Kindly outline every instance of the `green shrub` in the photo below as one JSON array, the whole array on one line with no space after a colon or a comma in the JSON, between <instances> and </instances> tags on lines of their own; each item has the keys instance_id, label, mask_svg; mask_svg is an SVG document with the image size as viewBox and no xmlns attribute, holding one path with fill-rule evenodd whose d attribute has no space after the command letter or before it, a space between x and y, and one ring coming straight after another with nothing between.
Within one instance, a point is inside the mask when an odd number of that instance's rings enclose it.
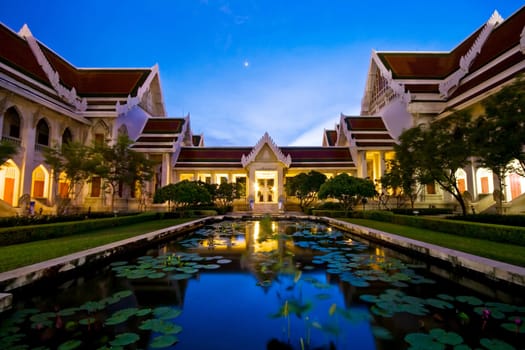
<instances>
[{"instance_id":1,"label":"green shrub","mask_svg":"<svg viewBox=\"0 0 525 350\"><path fill-rule=\"evenodd\" d=\"M415 209L407 208L396 208L391 210L394 214L407 215L423 215L427 216L432 215L450 215L453 213L453 209L447 208L413 208Z\"/></svg>"},{"instance_id":2,"label":"green shrub","mask_svg":"<svg viewBox=\"0 0 525 350\"><path fill-rule=\"evenodd\" d=\"M496 225L439 218L433 218L416 216L398 215L394 215L392 223L408 226L421 228L446 233L468 237L476 238L505 243L515 244L525 246L525 228L500 225Z\"/></svg>"},{"instance_id":3,"label":"green shrub","mask_svg":"<svg viewBox=\"0 0 525 350\"><path fill-rule=\"evenodd\" d=\"M341 217L350 217L351 213L350 212L346 215L344 210L328 210L312 209L310 214L308 215L321 216L330 217L334 218Z\"/></svg>"},{"instance_id":4,"label":"green shrub","mask_svg":"<svg viewBox=\"0 0 525 350\"><path fill-rule=\"evenodd\" d=\"M87 219L80 221L74 221L70 222L32 225L28 225L19 227L10 227L0 229L0 246L22 243L71 235L104 228L133 224L158 218L158 214L153 213L146 214L98 219Z\"/></svg>"},{"instance_id":5,"label":"green shrub","mask_svg":"<svg viewBox=\"0 0 525 350\"><path fill-rule=\"evenodd\" d=\"M463 216L452 216L446 217L452 220L457 220L475 222L494 224L505 225L512 226L525 227L525 215L509 215L487 214L470 214Z\"/></svg>"},{"instance_id":6,"label":"green shrub","mask_svg":"<svg viewBox=\"0 0 525 350\"><path fill-rule=\"evenodd\" d=\"M361 211L360 213L362 216L362 218L367 219L385 222L392 222L394 215L391 211L369 210L371 211Z\"/></svg>"}]
</instances>

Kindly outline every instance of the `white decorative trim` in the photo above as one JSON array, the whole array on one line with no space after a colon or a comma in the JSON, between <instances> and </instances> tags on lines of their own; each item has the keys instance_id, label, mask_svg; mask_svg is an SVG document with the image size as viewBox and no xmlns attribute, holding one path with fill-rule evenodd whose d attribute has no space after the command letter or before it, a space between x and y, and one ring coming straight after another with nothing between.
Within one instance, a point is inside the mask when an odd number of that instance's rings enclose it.
<instances>
[{"instance_id":1,"label":"white decorative trim","mask_svg":"<svg viewBox=\"0 0 525 350\"><path fill-rule=\"evenodd\" d=\"M460 80L469 72L469 69L473 61L480 52L484 44L495 26L503 21L503 19L496 10L489 19L471 47L465 55L460 58L460 68L450 75L439 84L439 88L440 96L444 98L448 97L451 90L459 85Z\"/></svg>"},{"instance_id":2,"label":"white decorative trim","mask_svg":"<svg viewBox=\"0 0 525 350\"><path fill-rule=\"evenodd\" d=\"M411 101L411 97L410 92L405 90L405 85L393 79L391 70L387 70L377 55L377 52L374 50L372 54L372 58L375 62L377 67L378 67L382 77L386 79L389 87L391 88L395 95L399 96L403 102L407 103Z\"/></svg>"},{"instance_id":3,"label":"white decorative trim","mask_svg":"<svg viewBox=\"0 0 525 350\"><path fill-rule=\"evenodd\" d=\"M155 64L151 69L151 71L144 83L140 86L135 97L131 97L131 95L128 95L126 103L122 105L117 100L116 107L117 115L124 114L128 112L134 107L140 104L144 98L145 94L149 92L151 84L155 76L158 75L158 64Z\"/></svg>"},{"instance_id":4,"label":"white decorative trim","mask_svg":"<svg viewBox=\"0 0 525 350\"><path fill-rule=\"evenodd\" d=\"M277 157L279 161L280 161L288 167L291 165L292 160L290 155L285 156L278 146L274 142L266 131L263 136L254 147L250 153L246 157L243 153L241 160L242 166L245 167L251 162L255 161L255 158L265 144L269 144L268 145Z\"/></svg>"},{"instance_id":5,"label":"white decorative trim","mask_svg":"<svg viewBox=\"0 0 525 350\"><path fill-rule=\"evenodd\" d=\"M525 28L524 26L522 32L521 30L520 39L520 45L521 53L525 55Z\"/></svg>"},{"instance_id":6,"label":"white decorative trim","mask_svg":"<svg viewBox=\"0 0 525 350\"><path fill-rule=\"evenodd\" d=\"M37 61L46 75L53 88L62 100L74 106L77 111L84 112L87 108L87 102L86 98L81 98L76 94L76 90L74 87L70 90L61 84L59 74L52 67L46 58L39 45L26 24L22 28L18 33L25 38Z\"/></svg>"}]
</instances>

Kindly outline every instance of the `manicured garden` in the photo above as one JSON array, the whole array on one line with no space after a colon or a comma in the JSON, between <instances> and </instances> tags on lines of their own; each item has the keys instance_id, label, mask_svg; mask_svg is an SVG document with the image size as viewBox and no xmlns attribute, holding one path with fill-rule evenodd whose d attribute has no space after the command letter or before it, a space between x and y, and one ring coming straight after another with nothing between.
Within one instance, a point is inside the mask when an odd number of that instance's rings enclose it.
<instances>
[{"instance_id":1,"label":"manicured garden","mask_svg":"<svg viewBox=\"0 0 525 350\"><path fill-rule=\"evenodd\" d=\"M193 218L181 218L177 219L167 219L149 220L121 226L112 226L83 233L54 238L4 246L0 246L0 272L4 272L10 270L84 250L125 239L167 227L179 224L193 220ZM76 221L75 225L80 226L85 223Z\"/></svg>"}]
</instances>

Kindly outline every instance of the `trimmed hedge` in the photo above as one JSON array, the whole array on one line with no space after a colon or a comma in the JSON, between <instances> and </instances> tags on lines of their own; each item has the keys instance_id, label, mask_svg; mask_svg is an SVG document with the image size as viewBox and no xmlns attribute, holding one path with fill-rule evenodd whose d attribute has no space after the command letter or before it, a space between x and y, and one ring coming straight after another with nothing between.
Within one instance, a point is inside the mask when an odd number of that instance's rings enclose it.
<instances>
[{"instance_id":1,"label":"trimmed hedge","mask_svg":"<svg viewBox=\"0 0 525 350\"><path fill-rule=\"evenodd\" d=\"M310 214L308 215L321 216L330 217L334 218L343 217L350 217L353 215L349 211L347 215L344 210L339 210L319 209L312 209Z\"/></svg>"},{"instance_id":2,"label":"trimmed hedge","mask_svg":"<svg viewBox=\"0 0 525 350\"><path fill-rule=\"evenodd\" d=\"M396 208L391 210L394 214L407 215L452 215L453 211L453 209L447 208L416 208L412 209L406 208Z\"/></svg>"},{"instance_id":3,"label":"trimmed hedge","mask_svg":"<svg viewBox=\"0 0 525 350\"><path fill-rule=\"evenodd\" d=\"M89 213L85 213L65 215L46 215L24 216L15 216L0 218L0 227L8 227L17 226L34 225L66 222L77 221L81 221L87 218L92 219L96 219L114 217L115 213L103 212L93 212ZM138 215L138 212L118 213L118 216Z\"/></svg>"},{"instance_id":4,"label":"trimmed hedge","mask_svg":"<svg viewBox=\"0 0 525 350\"><path fill-rule=\"evenodd\" d=\"M396 215L387 211L366 211L364 212L355 212L354 217L386 222L407 226L420 228L424 229L467 237L483 239L491 241L514 244L522 246L525 246L525 228L511 226L490 224L475 222L471 222L441 218L415 216L401 215Z\"/></svg>"},{"instance_id":5,"label":"trimmed hedge","mask_svg":"<svg viewBox=\"0 0 525 350\"><path fill-rule=\"evenodd\" d=\"M512 226L525 227L525 215L509 215L487 214L471 214L464 216L451 216L446 218L453 220L459 220L463 221L476 222L494 224L505 225Z\"/></svg>"},{"instance_id":6,"label":"trimmed hedge","mask_svg":"<svg viewBox=\"0 0 525 350\"><path fill-rule=\"evenodd\" d=\"M17 227L0 228L0 246L15 244L60 237L82 233L88 231L106 228L133 224L156 219L160 217L157 213L147 213L145 214L97 219L88 219L80 221L47 224L33 225Z\"/></svg>"}]
</instances>

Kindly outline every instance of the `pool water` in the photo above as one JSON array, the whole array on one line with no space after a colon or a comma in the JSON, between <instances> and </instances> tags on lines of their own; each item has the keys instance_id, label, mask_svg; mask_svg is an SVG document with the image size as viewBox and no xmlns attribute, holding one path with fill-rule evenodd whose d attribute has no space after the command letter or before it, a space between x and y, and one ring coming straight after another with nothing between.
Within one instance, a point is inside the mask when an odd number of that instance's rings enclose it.
<instances>
[{"instance_id":1,"label":"pool water","mask_svg":"<svg viewBox=\"0 0 525 350\"><path fill-rule=\"evenodd\" d=\"M299 349L455 349L525 349L525 302L520 292L499 291L481 281L470 281L477 291L454 282L464 277L444 277L431 273L432 265L361 240L322 223L307 221L275 221L265 218L259 221L223 221L197 230L190 235L146 251L136 258L111 262L106 268L52 289L39 291L32 296L17 301L13 311L1 315L0 342L2 349Z\"/></svg>"}]
</instances>

